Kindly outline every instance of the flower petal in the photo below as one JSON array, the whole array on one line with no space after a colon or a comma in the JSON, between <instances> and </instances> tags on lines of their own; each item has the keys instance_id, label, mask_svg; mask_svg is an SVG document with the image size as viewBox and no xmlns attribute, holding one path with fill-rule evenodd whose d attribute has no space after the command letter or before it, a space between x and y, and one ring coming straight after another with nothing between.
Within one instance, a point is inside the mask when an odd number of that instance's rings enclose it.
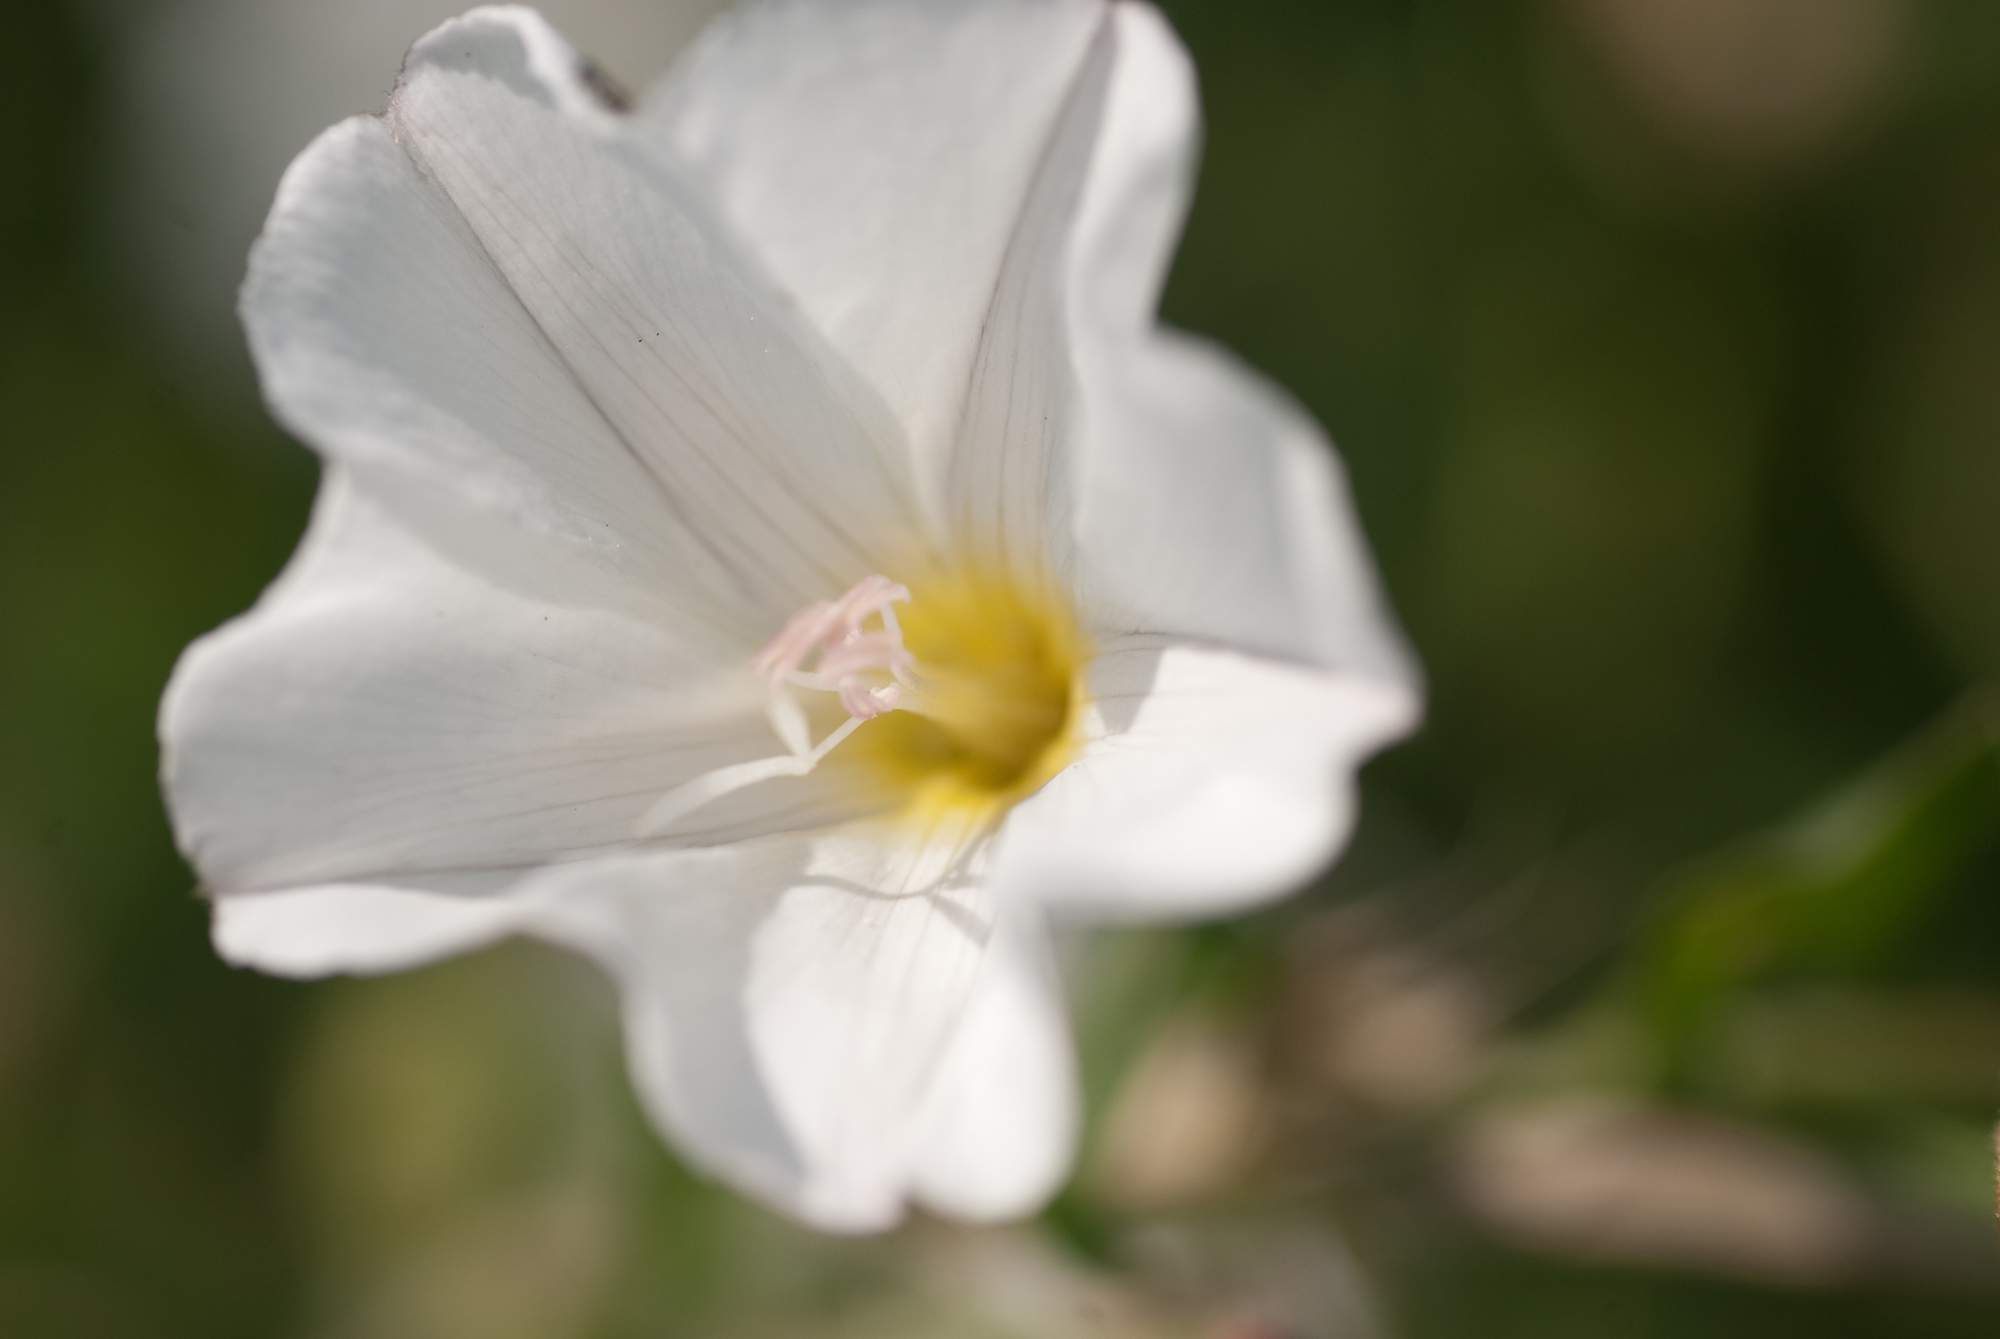
<instances>
[{"instance_id":1,"label":"flower petal","mask_svg":"<svg viewBox=\"0 0 2000 1339\"><path fill-rule=\"evenodd\" d=\"M1114 10L1116 54L1090 177L1084 191L1072 249L1071 340L1080 386L1083 425L1075 466L1077 578L1086 618L1100 629L1174 634L1414 684L1418 674L1385 610L1336 461L1317 426L1285 396L1217 349L1154 327L1159 290L1185 210L1198 131L1194 78L1185 53L1156 10L1128 3Z\"/></svg>"},{"instance_id":2,"label":"flower petal","mask_svg":"<svg viewBox=\"0 0 2000 1339\"><path fill-rule=\"evenodd\" d=\"M1005 256L1056 124L1109 9L1101 0L846 0L764 0L723 19L649 101L646 115L702 175L779 283L884 396L908 432L924 478L941 482Z\"/></svg>"},{"instance_id":3,"label":"flower petal","mask_svg":"<svg viewBox=\"0 0 2000 1339\"><path fill-rule=\"evenodd\" d=\"M474 869L507 871L633 845L639 818L662 794L707 769L769 754L775 746L746 666L750 649L686 619L669 625L631 601L623 581L510 527L495 526L399 487L394 506L338 468L328 473L309 533L286 573L251 613L192 645L177 668L162 703L163 771L180 843L212 890L234 892ZM813 825L846 816L836 796L804 778L740 793L683 823L677 840L724 840L751 831Z\"/></svg>"},{"instance_id":4,"label":"flower petal","mask_svg":"<svg viewBox=\"0 0 2000 1339\"><path fill-rule=\"evenodd\" d=\"M755 937L805 863L797 841L774 840L722 848L601 859L547 875L552 887L537 891L533 932L594 959L619 986L629 1071L639 1098L656 1126L700 1167L786 1208L799 1201L813 1174L800 1143L777 1107L757 1053L747 1017L746 988Z\"/></svg>"},{"instance_id":5,"label":"flower petal","mask_svg":"<svg viewBox=\"0 0 2000 1339\"><path fill-rule=\"evenodd\" d=\"M388 114L399 140L441 186L586 392L659 485L685 569L678 578L760 611L772 630L805 604L848 588L873 570L904 567L923 537L901 432L876 394L794 312L732 240L677 161L629 132L625 118L606 111L583 61L531 10L502 7L476 10L420 39L408 57Z\"/></svg>"},{"instance_id":6,"label":"flower petal","mask_svg":"<svg viewBox=\"0 0 2000 1339\"><path fill-rule=\"evenodd\" d=\"M658 487L581 387L436 184L420 172L380 119L362 116L337 125L316 139L288 170L252 255L241 310L266 395L277 418L317 450L347 464L403 472L562 541L649 587L666 587L675 569L666 507Z\"/></svg>"},{"instance_id":7,"label":"flower petal","mask_svg":"<svg viewBox=\"0 0 2000 1339\"><path fill-rule=\"evenodd\" d=\"M1085 56L1046 142L1012 228L982 326L960 420L945 467L945 516L959 549L983 561L1002 561L1019 571L1071 574L1073 447L1079 431L1067 312L1068 255L1079 200L1090 166L1112 66L1112 28L1105 24Z\"/></svg>"},{"instance_id":8,"label":"flower petal","mask_svg":"<svg viewBox=\"0 0 2000 1339\"><path fill-rule=\"evenodd\" d=\"M489 944L521 929L522 909L512 898L459 896L375 885L324 885L276 892L219 896L213 905L212 936L218 955L230 963L285 977L314 978L337 974L370 974L402 970Z\"/></svg>"},{"instance_id":9,"label":"flower petal","mask_svg":"<svg viewBox=\"0 0 2000 1339\"><path fill-rule=\"evenodd\" d=\"M632 543L658 551L675 586L724 620L769 631L807 602L845 588L922 538L899 429L873 392L794 316L707 213L676 166L626 133L626 121L601 104L584 63L530 10L482 9L441 26L411 49L385 127L433 188L425 202L495 270L555 361L602 422L586 449L592 464L608 452L627 458L615 472L630 496L609 509L613 520L645 507L651 523L619 526L608 544ZM558 444L525 468L561 482L585 449ZM309 233L313 217L335 212L315 197L280 215ZM484 330L450 328L443 343L479 349ZM456 383L433 387L418 385L450 400L471 393ZM282 280L292 259L281 253L264 266ZM349 254L367 228L349 228ZM579 505L581 523L605 523Z\"/></svg>"},{"instance_id":10,"label":"flower petal","mask_svg":"<svg viewBox=\"0 0 2000 1339\"><path fill-rule=\"evenodd\" d=\"M805 838L771 838L726 848L596 861L547 876L561 882L560 895L539 897L534 931L596 957L621 984L633 1078L654 1117L702 1164L816 1226L839 1231L876 1231L897 1221L912 1181L928 1093L979 976L991 916L974 872L956 865L951 851L883 840L880 831L851 829Z\"/></svg>"},{"instance_id":11,"label":"flower petal","mask_svg":"<svg viewBox=\"0 0 2000 1339\"><path fill-rule=\"evenodd\" d=\"M399 970L525 932L593 957L619 983L632 1079L653 1119L702 1167L829 1231L873 1231L893 1225L911 1194L954 1216L987 1219L1027 1212L1047 1198L1066 1170L1078 1119L1066 1027L1037 911L1027 907L998 933L975 881L944 852L881 842L879 830L852 830L807 840L778 837L718 848L606 857L532 871L502 890L468 894L466 881L331 885L216 897L213 936L226 961L292 977Z\"/></svg>"},{"instance_id":12,"label":"flower petal","mask_svg":"<svg viewBox=\"0 0 2000 1339\"><path fill-rule=\"evenodd\" d=\"M961 1219L991 1221L1018 1217L1039 1209L1060 1186L1072 1159L1080 1123L1080 1100L1066 1014L1039 908L1003 907L980 969L980 976L933 1085L915 1176L916 1194L928 1207Z\"/></svg>"},{"instance_id":13,"label":"flower petal","mask_svg":"<svg viewBox=\"0 0 2000 1339\"><path fill-rule=\"evenodd\" d=\"M1082 757L1009 815L994 860L995 896L1003 903L1021 897L1091 917L1207 916L1226 913L1296 889L1328 861L1348 835L1354 814L1353 770L1368 754L1412 728L1418 709L1413 691L1391 680L1315 670L1222 649L1134 637L1105 649L1091 669L1091 690L1105 723Z\"/></svg>"}]
</instances>

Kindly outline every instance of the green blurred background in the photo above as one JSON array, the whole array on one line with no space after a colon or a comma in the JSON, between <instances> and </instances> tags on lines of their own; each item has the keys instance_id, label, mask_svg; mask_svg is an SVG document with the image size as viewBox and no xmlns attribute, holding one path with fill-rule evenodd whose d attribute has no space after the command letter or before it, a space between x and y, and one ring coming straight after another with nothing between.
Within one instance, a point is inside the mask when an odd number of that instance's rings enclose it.
<instances>
[{"instance_id":1,"label":"green blurred background","mask_svg":"<svg viewBox=\"0 0 2000 1339\"><path fill-rule=\"evenodd\" d=\"M290 985L223 968L166 829L154 781L153 705L179 647L249 603L300 534L315 468L260 416L227 311L243 248L283 163L320 124L381 102L400 50L446 8L391 0L13 0L0 50L0 1332L11 1339L1076 1336L1341 1339L1849 1338L2000 1334L1991 1130L2000 1091L2000 692L2000 445L2000 7L1987 0L1176 0L1166 6L1201 66L1209 154L1166 315L1229 344L1303 398L1340 441L1389 588L1433 676L1429 728L1367 770L1363 826L1344 864L1300 899L1236 924L1078 939L1066 948L1093 1112L1077 1182L1039 1223L979 1232L923 1221L880 1241L818 1239L689 1177L643 1129L623 1083L607 989L582 965L521 945L385 981ZM711 3L567 0L554 17L631 84L644 83Z\"/></svg>"}]
</instances>

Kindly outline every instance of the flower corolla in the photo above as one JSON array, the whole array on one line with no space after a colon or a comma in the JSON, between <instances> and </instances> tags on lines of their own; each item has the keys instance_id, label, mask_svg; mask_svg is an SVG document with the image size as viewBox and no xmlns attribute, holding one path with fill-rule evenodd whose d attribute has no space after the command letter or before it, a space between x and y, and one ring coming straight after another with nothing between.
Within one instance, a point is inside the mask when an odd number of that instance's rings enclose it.
<instances>
[{"instance_id":1,"label":"flower corolla","mask_svg":"<svg viewBox=\"0 0 2000 1339\"><path fill-rule=\"evenodd\" d=\"M600 962L620 989L631 1074L648 1114L695 1163L809 1222L838 1231L887 1227L914 1201L970 1219L1029 1212L1059 1184L1073 1151L1079 1098L1047 937L1051 918L1213 917L1286 893L1324 866L1351 827L1354 767L1416 720L1416 673L1381 603L1332 453L1309 417L1219 350L1154 325L1154 306L1188 193L1197 120L1189 62L1155 10L1127 0L761 0L723 19L644 102L628 108L532 10L484 7L435 29L412 48L386 111L333 126L291 165L252 257L241 306L268 403L326 467L307 537L256 608L188 649L162 702L163 772L178 839L213 901L213 940L227 961L298 977L401 969L517 934L564 944Z\"/></svg>"}]
</instances>

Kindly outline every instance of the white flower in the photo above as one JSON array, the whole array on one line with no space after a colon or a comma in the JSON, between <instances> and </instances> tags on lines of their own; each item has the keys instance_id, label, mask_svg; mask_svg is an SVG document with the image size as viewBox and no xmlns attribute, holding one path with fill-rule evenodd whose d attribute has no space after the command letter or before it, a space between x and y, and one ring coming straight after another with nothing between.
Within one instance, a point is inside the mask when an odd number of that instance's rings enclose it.
<instances>
[{"instance_id":1,"label":"white flower","mask_svg":"<svg viewBox=\"0 0 2000 1339\"><path fill-rule=\"evenodd\" d=\"M968 1218L1027 1212L1061 1179L1077 1125L1071 1057L1045 938L1047 917L1212 916L1286 892L1324 864L1351 826L1353 766L1416 718L1415 674L1381 608L1329 449L1299 410L1215 349L1152 326L1156 294L1185 202L1197 121L1187 59L1152 8L1102 0L766 0L724 20L637 113L614 110L577 56L530 10L486 8L439 27L413 48L387 113L334 126L291 166L252 259L242 309L270 405L327 463L320 499L301 551L252 612L189 648L162 704L163 764L179 839L214 898L216 945L228 960L291 976L392 970L524 932L597 959L621 987L633 1077L651 1115L697 1163L819 1226L856 1231L892 1224L910 1198Z\"/></svg>"}]
</instances>

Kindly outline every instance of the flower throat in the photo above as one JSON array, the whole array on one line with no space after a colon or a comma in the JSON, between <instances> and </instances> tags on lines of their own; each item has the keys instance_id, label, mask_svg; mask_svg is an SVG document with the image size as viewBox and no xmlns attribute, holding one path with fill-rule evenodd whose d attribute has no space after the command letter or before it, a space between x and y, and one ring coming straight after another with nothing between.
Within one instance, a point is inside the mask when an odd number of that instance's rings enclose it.
<instances>
[{"instance_id":1,"label":"flower throat","mask_svg":"<svg viewBox=\"0 0 2000 1339\"><path fill-rule=\"evenodd\" d=\"M842 769L920 822L1001 811L1036 791L1072 760L1076 752L1086 650L1066 598L1048 585L977 570L957 569L914 583L900 617L902 641L912 660L898 709L869 722L835 755Z\"/></svg>"},{"instance_id":2,"label":"flower throat","mask_svg":"<svg viewBox=\"0 0 2000 1339\"><path fill-rule=\"evenodd\" d=\"M906 587L879 575L867 577L836 600L816 602L798 614L757 654L750 668L765 683L767 716L786 754L718 768L669 791L641 817L639 835L656 835L686 815L731 792L776 777L806 775L825 762L841 783L869 799L869 807L931 830L945 824L969 830L986 824L1053 778L1077 754L1087 648L1066 598L1050 583L1025 581L997 570L963 567L934 572Z\"/></svg>"}]
</instances>

